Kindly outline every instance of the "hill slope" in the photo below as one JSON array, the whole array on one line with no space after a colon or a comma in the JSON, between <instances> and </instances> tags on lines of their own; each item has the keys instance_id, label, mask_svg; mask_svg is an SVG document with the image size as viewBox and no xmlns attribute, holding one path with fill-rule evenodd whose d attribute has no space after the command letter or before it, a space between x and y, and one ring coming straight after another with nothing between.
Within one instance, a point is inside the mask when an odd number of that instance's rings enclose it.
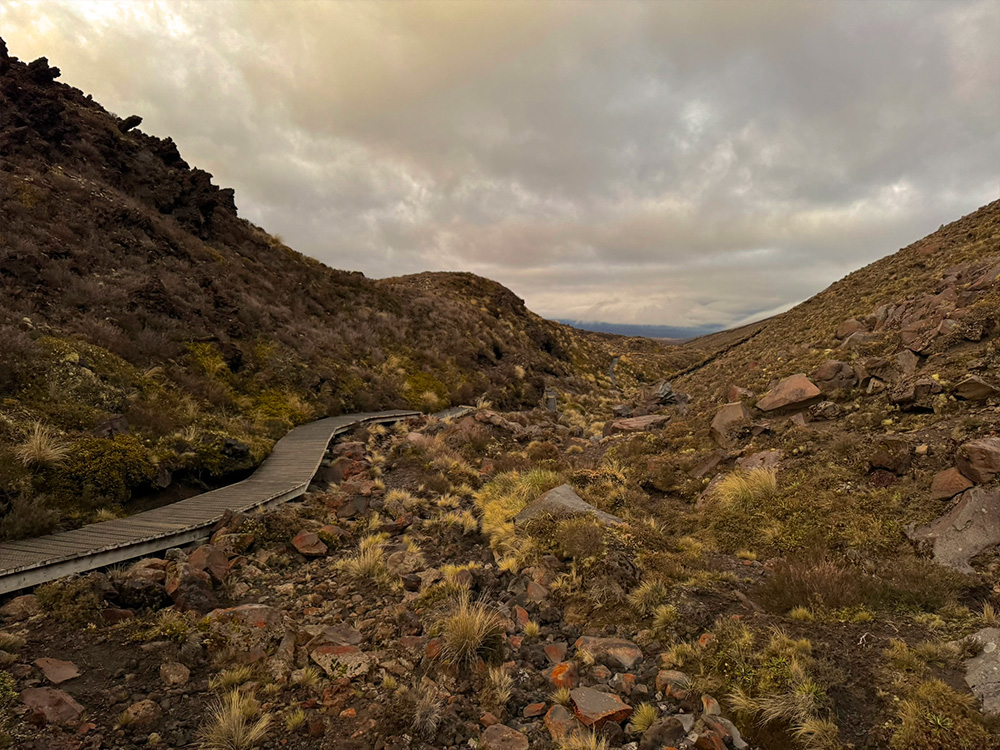
<instances>
[{"instance_id":1,"label":"hill slope","mask_svg":"<svg viewBox=\"0 0 1000 750\"><path fill-rule=\"evenodd\" d=\"M27 65L10 56L0 41L0 289L0 446L0 503L36 508L33 498L46 497L66 518L125 503L137 492L171 483L171 477L200 482L252 467L290 426L327 414L405 406L431 410L484 397L505 408L537 405L547 384L568 392L589 390L607 370L613 348L627 351L629 343L584 334L534 316L514 294L493 282L467 274L423 274L411 279L369 280L359 273L334 270L298 253L238 216L233 191L213 186L210 175L185 163L173 142L135 130L136 118L119 119L78 90L58 82L59 71L42 58ZM654 357L618 374L625 383L668 374L673 364L690 361L689 355L654 346ZM47 527L52 515L6 520L2 536L34 533Z\"/></svg>"}]
</instances>

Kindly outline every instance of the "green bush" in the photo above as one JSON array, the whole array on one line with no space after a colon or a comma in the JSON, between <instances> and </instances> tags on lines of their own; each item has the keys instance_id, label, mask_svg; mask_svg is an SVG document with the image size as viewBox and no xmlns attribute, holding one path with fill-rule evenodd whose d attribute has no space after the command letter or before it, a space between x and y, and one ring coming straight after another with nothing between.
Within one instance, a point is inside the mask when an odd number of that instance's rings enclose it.
<instances>
[{"instance_id":1,"label":"green bush","mask_svg":"<svg viewBox=\"0 0 1000 750\"><path fill-rule=\"evenodd\" d=\"M56 474L55 482L61 499L78 500L84 497L103 504L127 502L135 488L155 477L155 468L142 442L133 435L118 435L111 439L91 437L83 438L71 444L64 465Z\"/></svg>"}]
</instances>

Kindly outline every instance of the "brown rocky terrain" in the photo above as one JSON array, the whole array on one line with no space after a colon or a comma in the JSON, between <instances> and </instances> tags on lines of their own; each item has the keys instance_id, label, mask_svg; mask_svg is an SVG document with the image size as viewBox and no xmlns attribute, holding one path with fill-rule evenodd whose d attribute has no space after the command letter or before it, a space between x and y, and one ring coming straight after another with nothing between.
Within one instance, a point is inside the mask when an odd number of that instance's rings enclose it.
<instances>
[{"instance_id":1,"label":"brown rocky terrain","mask_svg":"<svg viewBox=\"0 0 1000 750\"><path fill-rule=\"evenodd\" d=\"M389 428L365 427L331 446L324 471L302 500L261 515L225 517L206 545L39 587L0 606L0 720L9 746L28 748L530 748L551 749L976 750L1000 747L1000 614L1000 377L997 345L1000 285L1000 200L857 272L783 315L675 349L599 335L583 337L531 317L507 290L471 276L426 274L378 282L349 278L415 340L431 341L435 332L406 317L483 315L479 329L501 352L457 346L449 365L418 370L428 376L484 371L465 401L487 393L470 412L447 420L426 416ZM54 123L73 105L102 123L119 122L73 91L52 82L46 65L7 62L0 89L28 124L32 101L56 101ZM194 388L183 373L209 372L236 406L257 380L239 377L222 354L245 340L215 331L213 366L200 370L183 358L162 365L172 388ZM259 243L201 239L217 253L233 252L338 278L261 236ZM218 200L207 217L153 215L189 239L223 226L254 232L224 208L230 199L201 185ZM0 120L0 132L33 143L19 128L63 135L4 163L4 181L22 179L30 153L56 153L75 131ZM321 371L304 348L335 308L317 308L309 336L276 340L300 358L297 378ZM38 415L71 399L32 397L23 386L3 413ZM56 324L88 343L77 311L59 303ZM537 407L546 384L561 390L557 414ZM377 358L356 361L354 375L366 382ZM37 344L44 336L12 319L10 328ZM280 425L247 422L246 440ZM48 161L30 174L58 185ZM403 341L384 334L386 362ZM46 289L31 285L37 317ZM130 129L139 150L155 142ZM115 201L138 200L116 187Z\"/></svg>"}]
</instances>

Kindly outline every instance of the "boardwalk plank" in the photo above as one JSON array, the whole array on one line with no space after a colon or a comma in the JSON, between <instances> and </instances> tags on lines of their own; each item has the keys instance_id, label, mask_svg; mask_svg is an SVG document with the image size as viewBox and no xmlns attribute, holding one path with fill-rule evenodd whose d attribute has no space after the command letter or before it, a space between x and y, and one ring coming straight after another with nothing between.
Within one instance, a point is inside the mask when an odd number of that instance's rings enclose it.
<instances>
[{"instance_id":1,"label":"boardwalk plank","mask_svg":"<svg viewBox=\"0 0 1000 750\"><path fill-rule=\"evenodd\" d=\"M287 499L302 494L308 487L328 447L337 436L364 422L390 422L415 416L415 412L397 410L386 412L356 414L324 419L296 428L275 444L271 454L250 477L234 484L126 518L94 524L75 530L24 541L0 543L0 594L56 578L67 573L67 559L72 559L74 572L88 569L86 559L108 549L121 549L122 554L115 553L117 559L127 560L129 547L139 550L133 557L148 554L151 548L166 549L175 537L183 544L211 528L227 509L236 512L249 511L282 497Z\"/></svg>"}]
</instances>

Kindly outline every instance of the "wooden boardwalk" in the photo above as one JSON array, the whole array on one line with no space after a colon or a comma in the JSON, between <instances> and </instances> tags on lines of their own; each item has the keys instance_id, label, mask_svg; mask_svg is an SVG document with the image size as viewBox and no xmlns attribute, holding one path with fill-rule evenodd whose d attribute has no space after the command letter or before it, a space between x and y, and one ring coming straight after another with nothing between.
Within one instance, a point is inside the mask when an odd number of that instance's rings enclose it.
<instances>
[{"instance_id":1,"label":"wooden boardwalk","mask_svg":"<svg viewBox=\"0 0 1000 750\"><path fill-rule=\"evenodd\" d=\"M364 422L394 422L420 413L399 410L327 418L295 428L275 444L272 452L249 478L231 485L133 516L90 525L74 530L28 540L0 543L0 595L33 586L73 573L88 571L206 538L211 528L227 510L246 512L288 500L303 494L317 471L330 442L336 436Z\"/></svg>"}]
</instances>

